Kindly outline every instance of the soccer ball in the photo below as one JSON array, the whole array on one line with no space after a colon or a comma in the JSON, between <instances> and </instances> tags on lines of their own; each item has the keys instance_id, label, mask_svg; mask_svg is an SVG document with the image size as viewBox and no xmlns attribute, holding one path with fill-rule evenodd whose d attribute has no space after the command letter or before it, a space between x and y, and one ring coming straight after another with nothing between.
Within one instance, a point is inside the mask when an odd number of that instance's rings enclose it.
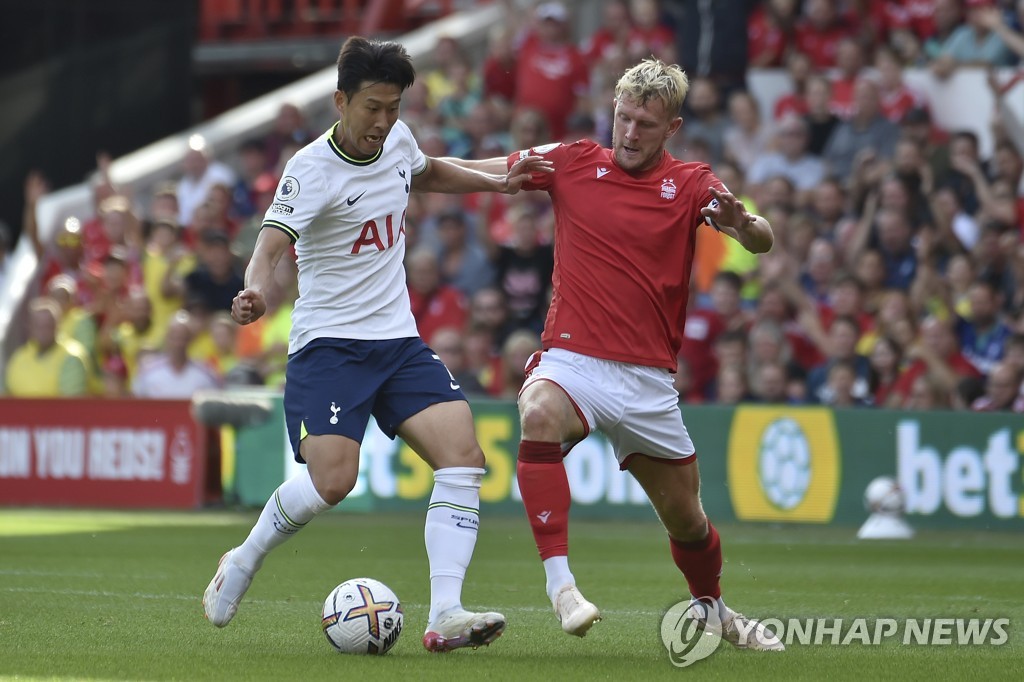
<instances>
[{"instance_id":1,"label":"soccer ball","mask_svg":"<svg viewBox=\"0 0 1024 682\"><path fill-rule=\"evenodd\" d=\"M865 509L872 513L897 514L904 511L905 503L904 493L894 478L887 476L880 476L871 481L865 491L864 498Z\"/></svg>"},{"instance_id":2,"label":"soccer ball","mask_svg":"<svg viewBox=\"0 0 1024 682\"><path fill-rule=\"evenodd\" d=\"M368 578L356 578L341 583L328 596L324 604L322 618L322 628L327 639L335 649L343 653L383 655L395 645L402 631L404 617L402 608L398 598L392 590L379 581Z\"/></svg>"}]
</instances>

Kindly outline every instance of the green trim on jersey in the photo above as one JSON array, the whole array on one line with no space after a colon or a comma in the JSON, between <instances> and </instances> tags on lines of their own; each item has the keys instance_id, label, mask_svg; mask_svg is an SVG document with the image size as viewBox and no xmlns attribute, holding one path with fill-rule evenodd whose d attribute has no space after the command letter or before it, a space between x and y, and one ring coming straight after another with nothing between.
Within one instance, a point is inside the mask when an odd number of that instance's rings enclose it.
<instances>
[{"instance_id":1,"label":"green trim on jersey","mask_svg":"<svg viewBox=\"0 0 1024 682\"><path fill-rule=\"evenodd\" d=\"M271 227L279 230L285 233L293 243L298 241L299 237L298 233L295 230L281 222L269 220L264 220L261 226L261 229L265 227Z\"/></svg>"},{"instance_id":2,"label":"green trim on jersey","mask_svg":"<svg viewBox=\"0 0 1024 682\"><path fill-rule=\"evenodd\" d=\"M367 159L355 159L344 152L334 139L334 134L340 122L334 124L327 134L327 140L330 147L339 158L348 163L358 166L363 166L371 164L379 159L383 152L383 146L371 157Z\"/></svg>"}]
</instances>

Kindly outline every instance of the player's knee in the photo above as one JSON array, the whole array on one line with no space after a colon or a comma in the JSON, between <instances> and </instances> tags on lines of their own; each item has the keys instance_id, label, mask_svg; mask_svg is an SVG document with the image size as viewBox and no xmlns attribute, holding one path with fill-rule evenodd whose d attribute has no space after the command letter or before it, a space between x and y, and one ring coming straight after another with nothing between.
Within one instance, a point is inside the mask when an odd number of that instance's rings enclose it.
<instances>
[{"instance_id":1,"label":"player's knee","mask_svg":"<svg viewBox=\"0 0 1024 682\"><path fill-rule=\"evenodd\" d=\"M533 400L522 402L520 406L520 417L523 440L544 441L561 441L561 426L556 411L548 408L540 401Z\"/></svg>"},{"instance_id":2,"label":"player's knee","mask_svg":"<svg viewBox=\"0 0 1024 682\"><path fill-rule=\"evenodd\" d=\"M698 542L706 537L708 530L707 518L701 509L687 505L674 510L669 519L663 519L669 534L673 539L682 542Z\"/></svg>"},{"instance_id":3,"label":"player's knee","mask_svg":"<svg viewBox=\"0 0 1024 682\"><path fill-rule=\"evenodd\" d=\"M445 461L440 463L442 467L466 467L483 468L485 464L485 457L483 452L478 443L474 441L472 443L460 448L453 449L445 458Z\"/></svg>"},{"instance_id":4,"label":"player's knee","mask_svg":"<svg viewBox=\"0 0 1024 682\"><path fill-rule=\"evenodd\" d=\"M323 472L311 472L311 478L318 493L325 502L331 505L336 505L346 498L356 484L358 470L351 472L344 468L339 467Z\"/></svg>"}]
</instances>

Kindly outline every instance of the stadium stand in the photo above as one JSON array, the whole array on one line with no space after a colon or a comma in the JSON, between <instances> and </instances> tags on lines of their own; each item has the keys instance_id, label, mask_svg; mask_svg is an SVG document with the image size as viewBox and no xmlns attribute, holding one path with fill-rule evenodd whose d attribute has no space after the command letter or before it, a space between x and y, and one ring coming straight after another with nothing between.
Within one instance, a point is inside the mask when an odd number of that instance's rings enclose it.
<instances>
[{"instance_id":1,"label":"stadium stand","mask_svg":"<svg viewBox=\"0 0 1024 682\"><path fill-rule=\"evenodd\" d=\"M927 392L933 405L975 410L1024 409L1024 399L994 399L984 380L998 366L1000 383L1024 385L1024 191L1023 2L966 1L834 3L823 1L741 3L657 2L359 2L355 0L207 0L201 3L199 35L203 41L255 42L402 31L443 13L449 16L400 37L418 63L419 81L404 95L402 115L428 154L484 158L551 141L610 138L609 106L617 73L637 59L651 54L689 64L692 88L670 151L680 159L709 162L750 207L769 218L776 232L776 249L757 261L715 234L700 235L695 293L681 359L683 398L690 402L746 401L915 407ZM229 381L278 383L295 272L282 269L272 319L233 338L212 338L219 289L238 279L285 159L331 124L334 66L101 167L93 182L46 194L36 176L27 183L27 235L6 257L0 312L0 365L25 338L25 303L59 273L79 280L75 317L95 319L101 341L92 350L96 371L136 371L137 355L159 350L169 316L182 307L197 321L190 353ZM501 397L515 381L501 353L516 332L539 328L537 273L550 270L551 210L545 194L525 193L511 198L414 196L409 207L409 255L418 263L432 263L440 282L415 296L430 330L460 326L464 333L462 371L483 393ZM706 53L692 49L695 22L711 21L728 6L729 21L744 17L748 39L742 45L724 28L707 35ZM116 313L140 286L149 294L150 318ZM212 247L230 242L238 261L217 265ZM96 288L118 265L124 253L124 278L113 288ZM437 317L433 291L445 291L448 313ZM937 327L951 331L940 342L930 336ZM80 241L81 255L60 249ZM1000 68L981 68L978 60L997 61Z\"/></svg>"}]
</instances>

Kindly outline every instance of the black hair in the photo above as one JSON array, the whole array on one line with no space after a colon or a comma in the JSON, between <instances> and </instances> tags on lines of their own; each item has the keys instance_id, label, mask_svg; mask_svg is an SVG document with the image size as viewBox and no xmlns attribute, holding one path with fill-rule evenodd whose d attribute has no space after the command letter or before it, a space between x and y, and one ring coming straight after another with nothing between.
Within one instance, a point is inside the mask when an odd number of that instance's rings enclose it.
<instances>
[{"instance_id":1,"label":"black hair","mask_svg":"<svg viewBox=\"0 0 1024 682\"><path fill-rule=\"evenodd\" d=\"M739 274L732 271L723 270L718 272L713 278L713 283L724 283L737 292L741 290L743 286L743 281Z\"/></svg>"},{"instance_id":2,"label":"black hair","mask_svg":"<svg viewBox=\"0 0 1024 682\"><path fill-rule=\"evenodd\" d=\"M349 100L367 83L385 83L398 86L403 91L413 84L415 77L415 71L409 54L401 44L391 41L370 40L359 36L354 36L347 39L341 48L337 61L338 69L338 80L337 89L343 92Z\"/></svg>"}]
</instances>

